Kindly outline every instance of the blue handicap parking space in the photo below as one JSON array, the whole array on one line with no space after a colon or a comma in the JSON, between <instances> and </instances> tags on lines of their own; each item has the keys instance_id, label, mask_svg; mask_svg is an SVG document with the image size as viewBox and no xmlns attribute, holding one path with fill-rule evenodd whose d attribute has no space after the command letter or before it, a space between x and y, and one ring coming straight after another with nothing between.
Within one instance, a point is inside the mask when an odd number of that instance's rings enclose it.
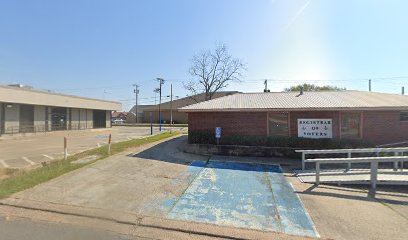
<instances>
[{"instance_id":1,"label":"blue handicap parking space","mask_svg":"<svg viewBox=\"0 0 408 240\"><path fill-rule=\"evenodd\" d=\"M243 163L210 162L206 164L202 162L195 162L186 169L194 176L189 186L181 197L171 202L172 206L168 214L170 218L184 220L202 222L220 225L280 232L297 235L317 237L317 235L310 218L293 188L287 181L282 173L280 166L276 165L249 164Z\"/></svg>"}]
</instances>

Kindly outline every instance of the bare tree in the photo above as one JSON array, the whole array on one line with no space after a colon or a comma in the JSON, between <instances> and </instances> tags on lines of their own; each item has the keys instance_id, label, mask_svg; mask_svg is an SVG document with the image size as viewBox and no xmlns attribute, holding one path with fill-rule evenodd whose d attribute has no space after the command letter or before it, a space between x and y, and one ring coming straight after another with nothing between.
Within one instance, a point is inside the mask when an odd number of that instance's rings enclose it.
<instances>
[{"instance_id":1,"label":"bare tree","mask_svg":"<svg viewBox=\"0 0 408 240\"><path fill-rule=\"evenodd\" d=\"M204 51L192 58L192 65L188 72L192 78L191 80L185 83L183 82L184 87L191 93L192 97L195 101L199 100L194 99L194 95L205 93L205 100L210 100L216 92L228 86L229 83L234 81L239 82L243 73L246 69L246 65L238 58L233 58L228 52L227 47L223 44L217 46L213 53L211 50Z\"/></svg>"}]
</instances>

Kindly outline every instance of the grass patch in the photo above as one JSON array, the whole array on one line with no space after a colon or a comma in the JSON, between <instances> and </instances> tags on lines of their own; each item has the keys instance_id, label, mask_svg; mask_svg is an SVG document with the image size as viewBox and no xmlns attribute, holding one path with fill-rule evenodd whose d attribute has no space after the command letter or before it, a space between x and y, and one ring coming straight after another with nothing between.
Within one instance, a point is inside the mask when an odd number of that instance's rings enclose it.
<instances>
[{"instance_id":1,"label":"grass patch","mask_svg":"<svg viewBox=\"0 0 408 240\"><path fill-rule=\"evenodd\" d=\"M0 180L7 178L14 175L17 171L19 171L18 169L10 168L0 168Z\"/></svg>"},{"instance_id":2,"label":"grass patch","mask_svg":"<svg viewBox=\"0 0 408 240\"><path fill-rule=\"evenodd\" d=\"M6 179L0 181L0 198L6 197L12 194L32 187L82 167L93 163L101 159L107 158L109 156L108 151L108 146L103 146L98 148L82 152L71 156L66 160L62 160L50 163L45 166L34 169L30 171L21 171ZM111 155L119 153L131 148L151 143L179 135L181 132L168 132L140 139L134 139L122 142L111 144ZM73 164L70 162L93 155L100 156L96 159L85 163L79 163Z\"/></svg>"}]
</instances>

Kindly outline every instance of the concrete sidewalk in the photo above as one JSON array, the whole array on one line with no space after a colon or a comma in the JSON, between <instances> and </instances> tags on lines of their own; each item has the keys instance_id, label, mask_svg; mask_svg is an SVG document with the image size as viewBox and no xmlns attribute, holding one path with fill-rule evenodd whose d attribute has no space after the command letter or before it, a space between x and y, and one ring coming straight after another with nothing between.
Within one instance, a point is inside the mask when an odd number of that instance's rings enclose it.
<instances>
[{"instance_id":1,"label":"concrete sidewalk","mask_svg":"<svg viewBox=\"0 0 408 240\"><path fill-rule=\"evenodd\" d=\"M347 184L370 185L370 177L371 169L357 169L353 168L348 170L340 169L325 169L320 171L320 183L337 184ZM408 185L408 172L406 169L402 172L399 168L396 172L392 169L378 169L378 176L377 185ZM301 181L305 183L315 183L316 179L316 174L315 170L295 170L296 175L299 179Z\"/></svg>"},{"instance_id":2,"label":"concrete sidewalk","mask_svg":"<svg viewBox=\"0 0 408 240\"><path fill-rule=\"evenodd\" d=\"M123 154L113 156L67 174L22 192L15 194L10 198L1 200L0 214L49 221L58 221L73 224L96 226L118 232L159 239L209 239L213 238L268 239L301 239L298 237L271 232L252 230L187 221L178 221L167 219L166 212L161 209L164 200L171 198L178 198L185 193L192 177L187 170L190 163L195 160L207 161L208 157L186 154L180 151L187 137L179 137L173 139L143 146ZM294 186L321 237L332 239L405 239L408 234L408 187L379 187L375 199L368 197L367 187L322 185L315 188L313 184L301 183L293 173L293 167L297 164L285 163L285 159L257 159L236 157L234 161L245 163L281 163L286 179Z\"/></svg>"},{"instance_id":3,"label":"concrete sidewalk","mask_svg":"<svg viewBox=\"0 0 408 240\"><path fill-rule=\"evenodd\" d=\"M113 156L46 182L35 187L13 195L14 198L68 205L119 211L147 215L158 215L162 214L159 208L161 199L170 196L178 196L188 184L186 180L190 175L183 175L185 169L192 159L206 160L206 157L192 156L178 152L176 147L180 142L180 137L172 139L148 144L131 151Z\"/></svg>"},{"instance_id":4,"label":"concrete sidewalk","mask_svg":"<svg viewBox=\"0 0 408 240\"><path fill-rule=\"evenodd\" d=\"M369 197L367 186L351 185L339 186L326 184L322 184L317 187L313 184L303 183L292 173L286 173L287 177L295 188L308 211L320 235L325 238L350 240L351 239L384 239L403 240L407 239L408 233L408 194L408 186L377 186L376 198Z\"/></svg>"},{"instance_id":5,"label":"concrete sidewalk","mask_svg":"<svg viewBox=\"0 0 408 240\"><path fill-rule=\"evenodd\" d=\"M189 184L190 174L185 171L192 160L206 161L208 157L186 154L179 151L178 147L185 143L185 136L141 147L125 154L116 155L62 176L28 190L15 194L11 197L0 201L0 213L40 220L68 222L72 224L83 224L84 220L97 223L89 223L89 225L99 225L104 229L109 229L128 234L136 234L136 236L160 239L232 239L302 239L304 238L273 232L269 232L229 227L186 221L179 221L167 219L167 212L160 209L164 200L181 196ZM44 220L44 215L48 216Z\"/></svg>"},{"instance_id":6,"label":"concrete sidewalk","mask_svg":"<svg viewBox=\"0 0 408 240\"><path fill-rule=\"evenodd\" d=\"M293 235L317 237L318 235L310 218L292 187L286 180L279 165L270 165L212 161L212 157L208 163L197 161L188 167L188 171L195 174L194 180L180 198L170 202L169 217L173 219L187 220L215 224L221 226L231 226L243 228L280 232Z\"/></svg>"}]
</instances>

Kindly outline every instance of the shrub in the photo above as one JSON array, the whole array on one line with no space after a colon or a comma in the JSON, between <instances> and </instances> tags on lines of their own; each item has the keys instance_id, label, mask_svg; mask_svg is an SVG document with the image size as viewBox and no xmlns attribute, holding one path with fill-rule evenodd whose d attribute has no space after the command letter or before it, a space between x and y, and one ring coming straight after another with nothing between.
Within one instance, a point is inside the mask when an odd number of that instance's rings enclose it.
<instances>
[{"instance_id":1,"label":"shrub","mask_svg":"<svg viewBox=\"0 0 408 240\"><path fill-rule=\"evenodd\" d=\"M359 139L315 139L294 137L276 136L265 137L265 136L237 135L229 136L221 138L221 145L232 145L255 146L281 147L285 147L305 149L328 149L351 148L355 148L374 147L374 145L366 141ZM189 133L189 143L204 144L214 144L216 141L215 137L215 133L211 131L193 131Z\"/></svg>"},{"instance_id":2,"label":"shrub","mask_svg":"<svg viewBox=\"0 0 408 240\"><path fill-rule=\"evenodd\" d=\"M277 137L276 136L272 137L267 137L267 146L274 147L289 147L296 148L319 149L329 149L350 148L374 147L374 145L366 141L358 139L316 139L293 137L287 137L281 136Z\"/></svg>"},{"instance_id":3,"label":"shrub","mask_svg":"<svg viewBox=\"0 0 408 240\"><path fill-rule=\"evenodd\" d=\"M261 136L241 135L235 135L233 136L224 137L221 143L224 145L234 145L253 146L266 146L266 138Z\"/></svg>"},{"instance_id":4,"label":"shrub","mask_svg":"<svg viewBox=\"0 0 408 240\"><path fill-rule=\"evenodd\" d=\"M189 131L188 136L188 142L191 144L214 144L216 141L215 137L215 133L210 131Z\"/></svg>"}]
</instances>

